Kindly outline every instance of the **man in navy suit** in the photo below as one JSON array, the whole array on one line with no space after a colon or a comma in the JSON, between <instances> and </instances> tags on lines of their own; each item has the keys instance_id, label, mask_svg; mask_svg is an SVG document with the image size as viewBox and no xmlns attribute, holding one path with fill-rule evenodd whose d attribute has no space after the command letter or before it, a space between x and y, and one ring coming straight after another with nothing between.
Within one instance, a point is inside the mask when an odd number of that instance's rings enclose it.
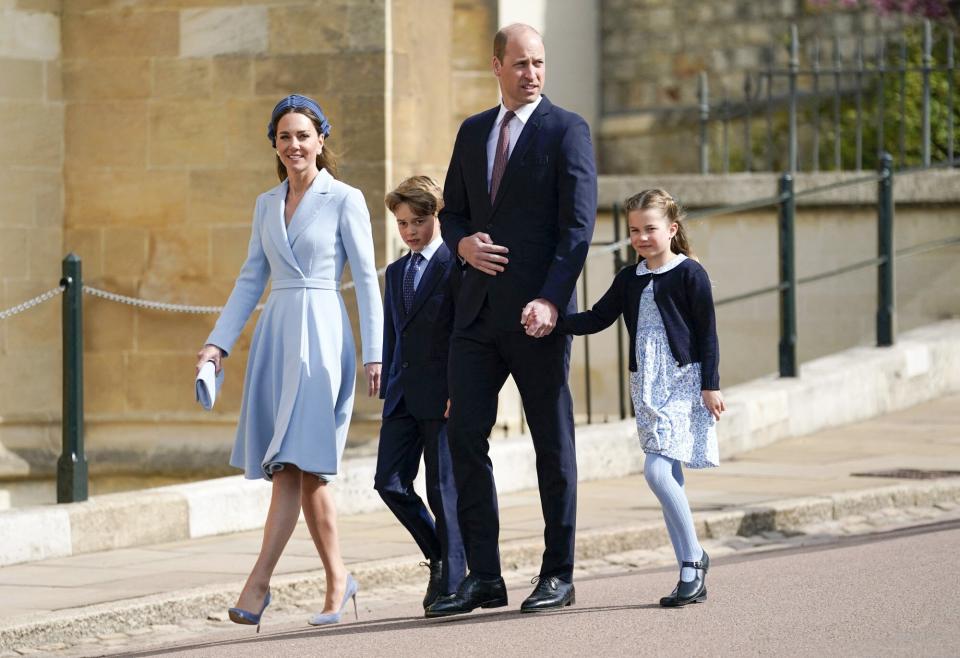
<instances>
[{"instance_id":1,"label":"man in navy suit","mask_svg":"<svg viewBox=\"0 0 960 658\"><path fill-rule=\"evenodd\" d=\"M387 205L396 218L398 230L410 252L387 267L384 306L384 340L383 357L385 376L380 395L384 400L383 417L379 443L375 485L383 500L413 537L429 563L430 577L423 605L425 609L439 597L453 594L465 575L465 557L457 519L457 496L446 432L446 411L448 406L447 369L450 336L453 324L453 298L461 271L440 236L437 214L443 203L439 186L426 175L407 179L385 197ZM422 454L426 471L426 494L435 522L413 487Z\"/></svg>"},{"instance_id":2,"label":"man in navy suit","mask_svg":"<svg viewBox=\"0 0 960 658\"><path fill-rule=\"evenodd\" d=\"M454 597L440 599L426 610L429 618L464 613L479 607L496 607L508 604L498 552L499 519L488 437L496 419L498 394L508 375L512 375L519 389L537 457L537 470L545 529L545 550L536 588L520 607L524 613L555 609L574 603L573 571L577 476L571 394L568 385L570 339L551 333L559 314L575 311L575 285L584 263L593 232L597 197L594 158L588 126L581 117L557 107L541 94L545 69L543 40L532 27L516 24L500 30L494 40L493 71L499 82L502 105L466 119L458 132L447 175L440 221L444 240L466 269L457 299L448 373L451 403L448 431L459 498L459 519L470 571Z\"/></svg>"}]
</instances>

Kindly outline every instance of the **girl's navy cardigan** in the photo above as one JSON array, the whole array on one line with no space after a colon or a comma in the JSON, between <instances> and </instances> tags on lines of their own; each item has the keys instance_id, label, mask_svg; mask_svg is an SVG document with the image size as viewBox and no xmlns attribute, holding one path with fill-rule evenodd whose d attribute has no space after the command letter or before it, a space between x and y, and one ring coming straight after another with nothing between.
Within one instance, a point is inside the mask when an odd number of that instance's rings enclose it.
<instances>
[{"instance_id":1,"label":"girl's navy cardigan","mask_svg":"<svg viewBox=\"0 0 960 658\"><path fill-rule=\"evenodd\" d=\"M714 307L709 277L703 267L696 261L688 258L663 274L636 275L636 265L629 265L618 272L610 288L590 310L566 316L559 321L557 330L564 334L584 335L596 333L608 327L623 314L630 337L630 371L637 371L635 344L640 295L652 278L656 279L654 298L663 320L671 351L679 366L695 362L701 362L701 389L706 390L719 390L719 351Z\"/></svg>"}]
</instances>

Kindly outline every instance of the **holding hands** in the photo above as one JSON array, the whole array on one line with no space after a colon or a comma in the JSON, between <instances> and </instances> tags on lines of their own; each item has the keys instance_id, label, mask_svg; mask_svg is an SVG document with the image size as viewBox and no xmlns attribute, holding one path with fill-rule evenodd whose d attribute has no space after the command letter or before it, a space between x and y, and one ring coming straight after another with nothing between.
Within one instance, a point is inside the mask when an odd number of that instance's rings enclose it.
<instances>
[{"instance_id":1,"label":"holding hands","mask_svg":"<svg viewBox=\"0 0 960 658\"><path fill-rule=\"evenodd\" d=\"M521 315L521 324L525 329L525 333L529 336L538 338L547 336L554 330L558 317L558 311L555 305L547 299L537 298L528 303L524 308Z\"/></svg>"},{"instance_id":2,"label":"holding hands","mask_svg":"<svg viewBox=\"0 0 960 658\"><path fill-rule=\"evenodd\" d=\"M471 266L487 275L494 276L504 271L509 261L506 255L510 252L507 247L494 244L489 234L478 232L459 240L458 247L458 255ZM549 335L555 327L558 317L558 310L551 301L541 298L530 301L524 308L521 315L521 323L527 335L538 338Z\"/></svg>"},{"instance_id":3,"label":"holding hands","mask_svg":"<svg viewBox=\"0 0 960 658\"><path fill-rule=\"evenodd\" d=\"M704 390L701 392L704 405L714 418L715 420L719 420L721 413L726 410L725 403L722 394L719 390Z\"/></svg>"},{"instance_id":4,"label":"holding hands","mask_svg":"<svg viewBox=\"0 0 960 658\"><path fill-rule=\"evenodd\" d=\"M479 232L461 239L458 245L458 254L471 266L487 275L494 276L498 273L504 271L504 266L509 262L505 255L509 251L507 247L494 244L489 234Z\"/></svg>"}]
</instances>

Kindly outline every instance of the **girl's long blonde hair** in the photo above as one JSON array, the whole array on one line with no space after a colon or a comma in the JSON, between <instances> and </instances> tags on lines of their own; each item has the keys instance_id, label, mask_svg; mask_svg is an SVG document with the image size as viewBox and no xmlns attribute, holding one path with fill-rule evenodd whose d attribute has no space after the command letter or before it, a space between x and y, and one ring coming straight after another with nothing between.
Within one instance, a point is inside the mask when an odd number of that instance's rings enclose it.
<instances>
[{"instance_id":1,"label":"girl's long blonde hair","mask_svg":"<svg viewBox=\"0 0 960 658\"><path fill-rule=\"evenodd\" d=\"M657 209L661 211L669 222L677 224L678 228L676 233L672 239L670 247L672 252L692 257L693 253L687 235L684 222L685 216L684 210L671 194L660 188L654 188L643 191L628 198L624 203L624 210L628 216L630 211L638 210Z\"/></svg>"}]
</instances>

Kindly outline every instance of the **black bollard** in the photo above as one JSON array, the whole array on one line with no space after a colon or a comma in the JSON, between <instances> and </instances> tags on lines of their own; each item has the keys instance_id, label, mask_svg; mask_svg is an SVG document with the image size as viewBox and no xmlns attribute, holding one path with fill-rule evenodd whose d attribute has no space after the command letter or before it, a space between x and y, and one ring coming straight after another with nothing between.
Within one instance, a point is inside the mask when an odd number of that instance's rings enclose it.
<instances>
[{"instance_id":1,"label":"black bollard","mask_svg":"<svg viewBox=\"0 0 960 658\"><path fill-rule=\"evenodd\" d=\"M62 453L58 461L57 474L57 503L84 502L88 497L88 470L84 453L83 376L83 344L81 259L71 252L63 259L61 284L66 287L63 294L62 317L63 368L62 379Z\"/></svg>"}]
</instances>

